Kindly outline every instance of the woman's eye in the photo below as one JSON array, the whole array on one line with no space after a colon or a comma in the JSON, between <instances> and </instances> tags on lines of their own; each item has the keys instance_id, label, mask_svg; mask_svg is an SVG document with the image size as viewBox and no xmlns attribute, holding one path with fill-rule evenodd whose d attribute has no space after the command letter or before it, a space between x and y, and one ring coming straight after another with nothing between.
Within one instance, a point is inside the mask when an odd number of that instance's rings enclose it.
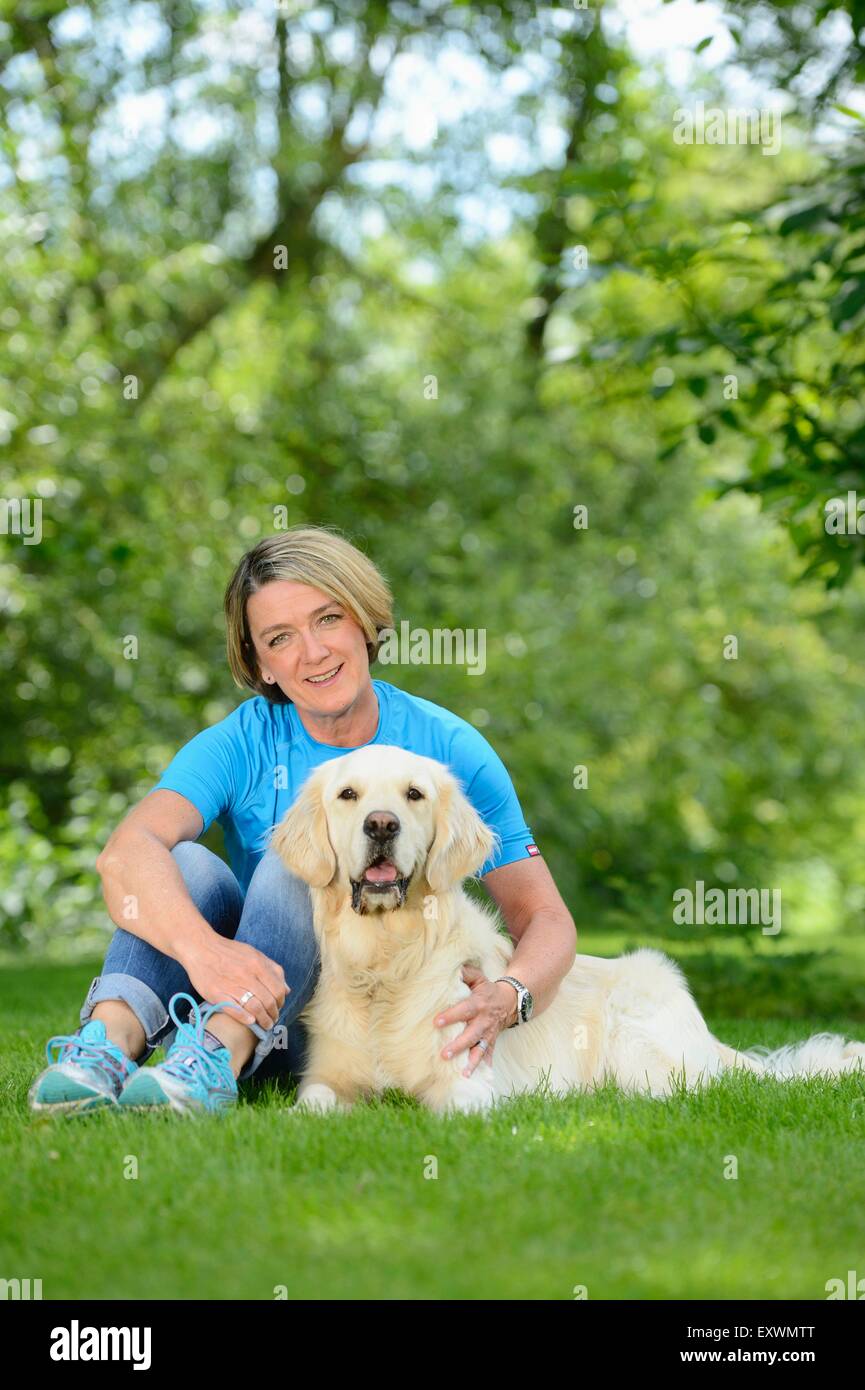
<instances>
[{"instance_id":1,"label":"woman's eye","mask_svg":"<svg viewBox=\"0 0 865 1390\"><path fill-rule=\"evenodd\" d=\"M348 787L342 790L339 794L339 799L350 800L357 799L357 794L352 788Z\"/></svg>"},{"instance_id":2,"label":"woman's eye","mask_svg":"<svg viewBox=\"0 0 865 1390\"><path fill-rule=\"evenodd\" d=\"M407 798L414 800L424 799L423 793L414 787L410 787L407 793Z\"/></svg>"},{"instance_id":3,"label":"woman's eye","mask_svg":"<svg viewBox=\"0 0 865 1390\"><path fill-rule=\"evenodd\" d=\"M339 621L344 615L340 613L331 613L323 615L321 622L325 622L329 617ZM268 644L271 648L278 644L282 638L289 635L286 633L281 633L272 639Z\"/></svg>"}]
</instances>

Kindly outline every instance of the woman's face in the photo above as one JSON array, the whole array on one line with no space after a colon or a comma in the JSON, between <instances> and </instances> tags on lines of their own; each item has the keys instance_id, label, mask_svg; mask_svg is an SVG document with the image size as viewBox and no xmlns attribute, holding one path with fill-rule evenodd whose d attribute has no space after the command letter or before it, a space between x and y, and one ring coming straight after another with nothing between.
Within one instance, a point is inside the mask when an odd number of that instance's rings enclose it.
<instances>
[{"instance_id":1,"label":"woman's face","mask_svg":"<svg viewBox=\"0 0 865 1390\"><path fill-rule=\"evenodd\" d=\"M344 605L314 587L288 580L273 580L247 600L247 618L262 676L269 677L298 707L325 714L337 713L350 707L364 687L370 683L369 660L364 632ZM327 675L337 669L337 674L324 682L312 681L312 677Z\"/></svg>"}]
</instances>

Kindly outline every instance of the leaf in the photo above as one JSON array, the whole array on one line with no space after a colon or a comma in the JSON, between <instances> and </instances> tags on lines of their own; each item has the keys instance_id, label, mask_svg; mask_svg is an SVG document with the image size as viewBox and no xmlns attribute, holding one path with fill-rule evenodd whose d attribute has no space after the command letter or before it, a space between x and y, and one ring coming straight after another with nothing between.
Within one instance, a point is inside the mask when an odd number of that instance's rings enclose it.
<instances>
[{"instance_id":1,"label":"leaf","mask_svg":"<svg viewBox=\"0 0 865 1390\"><path fill-rule=\"evenodd\" d=\"M838 104L834 104L837 111L858 121L865 124L865 114L844 105Z\"/></svg>"},{"instance_id":2,"label":"leaf","mask_svg":"<svg viewBox=\"0 0 865 1390\"><path fill-rule=\"evenodd\" d=\"M778 229L780 235L785 236L791 233L813 225L828 216L831 217L831 207L825 203L819 203L803 209L790 215L782 221Z\"/></svg>"},{"instance_id":3,"label":"leaf","mask_svg":"<svg viewBox=\"0 0 865 1390\"><path fill-rule=\"evenodd\" d=\"M768 465L771 455L771 443L767 438L763 438L757 444L754 449L748 462L750 468L753 474L763 472Z\"/></svg>"},{"instance_id":4,"label":"leaf","mask_svg":"<svg viewBox=\"0 0 865 1390\"><path fill-rule=\"evenodd\" d=\"M710 35L701 40L695 47L693 51L696 55L705 50L713 41L715 35Z\"/></svg>"},{"instance_id":5,"label":"leaf","mask_svg":"<svg viewBox=\"0 0 865 1390\"><path fill-rule=\"evenodd\" d=\"M856 280L852 288L848 289L833 301L831 311L832 322L835 327L854 317L865 305L865 275Z\"/></svg>"}]
</instances>

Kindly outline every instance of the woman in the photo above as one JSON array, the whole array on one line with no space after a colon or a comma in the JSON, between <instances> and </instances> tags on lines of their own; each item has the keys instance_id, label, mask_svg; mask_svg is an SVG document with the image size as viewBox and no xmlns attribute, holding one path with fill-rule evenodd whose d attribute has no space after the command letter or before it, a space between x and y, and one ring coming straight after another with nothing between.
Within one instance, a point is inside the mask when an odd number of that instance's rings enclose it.
<instances>
[{"instance_id":1,"label":"woman","mask_svg":"<svg viewBox=\"0 0 865 1390\"><path fill-rule=\"evenodd\" d=\"M38 1111L83 1112L106 1105L218 1111L237 1101L237 1081L303 1071L306 1037L299 1015L313 993L320 966L308 887L289 872L266 842L314 766L370 742L400 746L450 764L480 815L500 836L500 847L478 875L498 905L516 947L507 980L491 981L471 966L463 969L472 994L437 1017L438 1026L465 1020L465 1030L442 1056L466 1052L465 1076L491 1057L498 1032L544 1010L575 959L575 926L531 837L507 771L489 743L468 723L441 707L370 675L386 630L393 630L392 595L372 561L330 527L297 527L259 542L240 562L224 594L229 666L236 683L257 692L224 720L198 734L177 754L155 786L113 832L97 861L107 908L118 929L80 1012L81 1028L47 1043L48 1066L30 1087L30 1105ZM215 819L223 826L231 868L197 841ZM168 1051L162 1064L143 1067L159 1043Z\"/></svg>"}]
</instances>

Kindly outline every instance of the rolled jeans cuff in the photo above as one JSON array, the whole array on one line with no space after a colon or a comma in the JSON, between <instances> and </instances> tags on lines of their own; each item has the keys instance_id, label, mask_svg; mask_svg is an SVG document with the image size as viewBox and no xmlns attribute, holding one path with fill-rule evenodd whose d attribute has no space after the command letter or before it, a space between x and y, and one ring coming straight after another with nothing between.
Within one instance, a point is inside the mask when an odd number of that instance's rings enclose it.
<instances>
[{"instance_id":1,"label":"rolled jeans cuff","mask_svg":"<svg viewBox=\"0 0 865 1390\"><path fill-rule=\"evenodd\" d=\"M137 1060L140 1066L147 1061L155 1049L162 1041L169 1027L173 1028L170 1018L161 1000L148 985L136 977L121 973L111 973L94 977L80 1013L80 1021L82 1025L88 1021L96 1003L119 999L126 1003L138 1019L144 1031L146 1042L145 1050Z\"/></svg>"},{"instance_id":2,"label":"rolled jeans cuff","mask_svg":"<svg viewBox=\"0 0 865 1390\"><path fill-rule=\"evenodd\" d=\"M138 1019L145 1034L146 1043L144 1052L135 1060L143 1066L152 1055L156 1047L162 1045L167 1051L173 1042L177 1029L161 1000L148 985L136 977L121 973L110 973L93 979L80 1013L80 1021L82 1025L88 1021L96 1004L103 1001L120 999L127 1004ZM242 1080L253 1073L275 1045L275 1032L279 1024L266 1031L254 1022L247 1025L260 1041L238 1079Z\"/></svg>"}]
</instances>

